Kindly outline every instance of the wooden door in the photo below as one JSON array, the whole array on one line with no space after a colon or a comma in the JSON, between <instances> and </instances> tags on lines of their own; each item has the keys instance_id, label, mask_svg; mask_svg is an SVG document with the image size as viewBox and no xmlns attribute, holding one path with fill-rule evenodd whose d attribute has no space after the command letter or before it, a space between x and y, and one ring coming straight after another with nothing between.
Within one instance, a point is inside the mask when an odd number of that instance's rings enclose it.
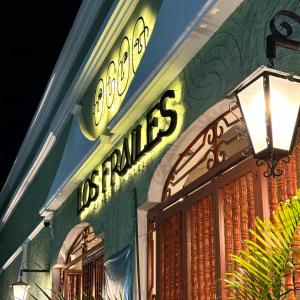
<instances>
[{"instance_id":1,"label":"wooden door","mask_svg":"<svg viewBox=\"0 0 300 300\"><path fill-rule=\"evenodd\" d=\"M214 220L214 211L212 194L199 198L199 195L194 195L198 199L187 208L187 244L188 250L187 255L188 265L188 299L202 300L209 299L216 299L216 283L215 247Z\"/></svg>"},{"instance_id":2,"label":"wooden door","mask_svg":"<svg viewBox=\"0 0 300 300\"><path fill-rule=\"evenodd\" d=\"M82 277L83 275L83 293L84 297L87 297L87 299L91 299L93 296L93 290L94 272L94 263L92 260L91 262L83 264Z\"/></svg>"},{"instance_id":3,"label":"wooden door","mask_svg":"<svg viewBox=\"0 0 300 300\"><path fill-rule=\"evenodd\" d=\"M226 272L231 272L235 267L232 261L232 254L238 255L241 250L245 250L245 246L242 240L249 239L253 239L249 233L249 229L254 229L256 216L263 217L268 214L267 207L262 204L267 204L267 192L266 185L262 185L262 171L256 165L254 160L250 159L243 162L234 168L215 179L214 195L218 213L218 229L217 233L218 237L217 253L218 259L218 278L223 279ZM225 299L231 295L230 291L226 291L224 287L224 280L218 292L222 299Z\"/></svg>"},{"instance_id":4,"label":"wooden door","mask_svg":"<svg viewBox=\"0 0 300 300\"><path fill-rule=\"evenodd\" d=\"M179 210L171 215L166 215L160 220L159 227L160 228L159 241L160 246L159 251L159 290L160 299L171 300L179 300L183 299L183 273L182 250L182 211Z\"/></svg>"},{"instance_id":5,"label":"wooden door","mask_svg":"<svg viewBox=\"0 0 300 300\"><path fill-rule=\"evenodd\" d=\"M148 231L148 267L148 286L152 288L148 290L148 299L153 299L157 294L161 300L194 299L205 300L221 298L226 300L227 293L220 283L225 274L234 268L231 258L231 254L237 254L244 247L242 240L249 238L249 229L254 227L256 215L263 217L268 211L268 206L262 204L268 201L267 197L268 193L266 184L262 186L262 172L256 165L254 160L250 159L241 163L230 170L214 178L203 187L196 189L166 208L160 209L156 208L149 214ZM150 273L156 269L153 263L156 256L158 277ZM153 244L155 234L158 238L155 254ZM157 277L155 290L153 286L153 279Z\"/></svg>"},{"instance_id":6,"label":"wooden door","mask_svg":"<svg viewBox=\"0 0 300 300\"><path fill-rule=\"evenodd\" d=\"M215 245L214 222L214 211L212 191L212 185L209 185L204 188L186 197L183 201L179 201L174 205L160 214L157 223L157 227L159 239L157 245L159 275L157 279L157 283L159 299L169 300L190 299L201 300L212 299L216 299L215 270Z\"/></svg>"},{"instance_id":7,"label":"wooden door","mask_svg":"<svg viewBox=\"0 0 300 300\"><path fill-rule=\"evenodd\" d=\"M104 279L103 277L104 255L102 251L95 259L95 300L102 300L102 290Z\"/></svg>"}]
</instances>

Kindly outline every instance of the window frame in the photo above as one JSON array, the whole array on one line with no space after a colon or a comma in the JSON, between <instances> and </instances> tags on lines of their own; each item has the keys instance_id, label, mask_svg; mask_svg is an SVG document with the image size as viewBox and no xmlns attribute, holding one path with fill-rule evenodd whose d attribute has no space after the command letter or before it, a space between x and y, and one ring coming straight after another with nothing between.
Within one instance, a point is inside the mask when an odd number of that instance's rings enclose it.
<instances>
[{"instance_id":1,"label":"window frame","mask_svg":"<svg viewBox=\"0 0 300 300\"><path fill-rule=\"evenodd\" d=\"M60 270L61 284L61 291L66 299L69 299L69 292L68 279L67 281L69 271L71 267L75 265L81 261L82 265L82 270L78 271L71 270L71 274L72 272L80 274L80 299L82 299L83 293L83 280L84 282L83 267L89 263L93 263L93 295L91 296L95 297L95 289L96 275L95 267L97 259L103 257L102 272L102 289L104 282L103 283L104 275L103 276L104 269L104 245L103 240L99 243L87 250L88 244L92 241L84 238L91 234L90 230L92 226L88 225L78 234L68 252L66 263ZM81 247L82 253L77 257L71 261L71 254L80 250ZM80 246L78 249L76 247Z\"/></svg>"}]
</instances>

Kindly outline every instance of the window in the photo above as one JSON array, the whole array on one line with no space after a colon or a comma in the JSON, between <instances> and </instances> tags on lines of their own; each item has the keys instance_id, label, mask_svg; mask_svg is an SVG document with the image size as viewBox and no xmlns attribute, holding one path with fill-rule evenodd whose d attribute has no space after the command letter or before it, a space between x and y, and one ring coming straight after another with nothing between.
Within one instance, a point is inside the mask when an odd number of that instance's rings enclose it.
<instances>
[{"instance_id":1,"label":"window","mask_svg":"<svg viewBox=\"0 0 300 300\"><path fill-rule=\"evenodd\" d=\"M87 226L78 236L69 251L66 266L61 271L61 276L62 290L64 295L67 300L80 300L85 296L89 299L101 300L103 281L103 267L104 263L103 244L102 239L96 236L91 226Z\"/></svg>"},{"instance_id":2,"label":"window","mask_svg":"<svg viewBox=\"0 0 300 300\"><path fill-rule=\"evenodd\" d=\"M237 139L236 134L238 123L230 112L226 112L213 122L197 136L182 154L172 169L165 185L162 202L148 213L148 268L148 299L178 300L183 299L226 299L229 293L218 279L224 277L225 272L232 270L233 266L231 258L232 253L236 254L244 247L242 240L251 238L248 234L250 228L254 228L255 216L269 217L271 211L275 209L278 203L295 194L297 189L300 185L300 146L296 146L291 159L291 163L285 166L285 175L275 179L271 178L267 179L263 177L263 169L256 166L255 160L251 158L241 155L247 151L247 140ZM286 284L293 286L293 278L291 274L286 276Z\"/></svg>"}]
</instances>

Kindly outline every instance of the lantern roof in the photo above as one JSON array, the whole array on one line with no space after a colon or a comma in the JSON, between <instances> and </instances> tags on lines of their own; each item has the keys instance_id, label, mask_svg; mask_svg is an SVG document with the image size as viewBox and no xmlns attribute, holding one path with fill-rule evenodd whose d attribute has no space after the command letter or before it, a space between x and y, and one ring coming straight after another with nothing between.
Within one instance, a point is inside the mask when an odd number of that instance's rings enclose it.
<instances>
[{"instance_id":1,"label":"lantern roof","mask_svg":"<svg viewBox=\"0 0 300 300\"><path fill-rule=\"evenodd\" d=\"M230 92L228 94L228 98L230 98L245 88L250 84L261 76L266 75L276 76L277 77L291 80L292 81L300 82L300 76L281 71L268 67L264 65L261 65L257 70L252 73L247 77L237 86Z\"/></svg>"}]
</instances>

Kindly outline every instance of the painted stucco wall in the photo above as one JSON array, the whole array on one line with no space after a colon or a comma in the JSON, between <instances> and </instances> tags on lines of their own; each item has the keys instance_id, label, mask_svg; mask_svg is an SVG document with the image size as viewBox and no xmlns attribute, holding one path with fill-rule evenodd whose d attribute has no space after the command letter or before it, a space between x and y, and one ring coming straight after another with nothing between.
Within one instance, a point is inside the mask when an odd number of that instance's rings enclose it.
<instances>
[{"instance_id":1,"label":"painted stucco wall","mask_svg":"<svg viewBox=\"0 0 300 300\"><path fill-rule=\"evenodd\" d=\"M42 219L38 213L46 198L50 189L53 180L56 173L56 169L59 163L65 144L70 124L68 124L63 131L57 144L52 153L47 158L44 164L28 189L18 207L9 219L5 227L0 235L0 246L0 265L2 266L5 262L24 241Z\"/></svg>"},{"instance_id":2,"label":"painted stucco wall","mask_svg":"<svg viewBox=\"0 0 300 300\"><path fill-rule=\"evenodd\" d=\"M242 80L262 64L267 64L264 49L265 35L268 30L268 23L271 17L279 10L284 8L299 12L300 6L299 1L245 1L230 18L211 39L204 48L196 55L179 76L183 86L182 100L186 109L183 130L187 127L210 107L219 101ZM159 155L153 159L139 176L134 177L116 193L112 197L99 212L89 214L85 221L93 225L97 233L104 233L105 243L105 253L107 257L119 250L127 244L133 241L134 221L133 188L137 189L139 205L147 200L147 195L150 182L157 165L169 147L167 147ZM279 49L276 64L277 69L300 73L300 55L291 51ZM64 206L65 212L76 210L76 194ZM54 219L61 219L55 222L67 222L57 215ZM58 214L65 215L61 208ZM66 226L58 226L62 229Z\"/></svg>"},{"instance_id":3,"label":"painted stucco wall","mask_svg":"<svg viewBox=\"0 0 300 300\"><path fill-rule=\"evenodd\" d=\"M219 101L235 86L262 64L267 64L265 56L265 36L269 33L268 25L269 21L274 14L281 9L288 9L300 14L300 4L298 0L283 1L275 0L245 0L235 12L222 26L209 41L206 45L190 62L176 80L181 80L183 87L182 98L185 108L183 131L195 120L210 107ZM133 244L135 226L133 188L137 189L139 205L147 200L147 195L151 179L156 168L168 148L167 146L158 156L153 159L139 176L134 177L116 193L112 197L102 208L99 212L89 214L84 221L90 223L96 232L104 236L105 257L108 257L128 244ZM53 266L56 262L59 250L69 231L81 221L76 213L77 207L77 194L75 190L74 192L54 216L53 227L44 230L31 244L28 253L31 261L37 260L42 263L49 261ZM278 49L278 57L275 62L275 68L300 74L300 54L290 50ZM8 283L16 274L17 260L5 272L0 275L0 295L6 295ZM6 245L11 237L7 234L6 236L0 236L1 245ZM300 25L295 30L295 35L299 40L300 32ZM41 279L41 283L47 287L48 282ZM20 219L17 225L21 226L22 222Z\"/></svg>"},{"instance_id":4,"label":"painted stucco wall","mask_svg":"<svg viewBox=\"0 0 300 300\"><path fill-rule=\"evenodd\" d=\"M28 259L27 264L27 269L39 269L43 268L46 269L50 267L50 262L51 252L48 250L51 249L51 245L53 237L52 228L44 228L38 235L35 239L28 244L27 255ZM36 287L34 284L35 283L42 287L47 288L51 288L51 275L49 272L41 273L36 273L27 273L27 282L29 282L31 286L29 291L38 299L45 299L41 292ZM51 290L46 290L47 294L51 294Z\"/></svg>"}]
</instances>

